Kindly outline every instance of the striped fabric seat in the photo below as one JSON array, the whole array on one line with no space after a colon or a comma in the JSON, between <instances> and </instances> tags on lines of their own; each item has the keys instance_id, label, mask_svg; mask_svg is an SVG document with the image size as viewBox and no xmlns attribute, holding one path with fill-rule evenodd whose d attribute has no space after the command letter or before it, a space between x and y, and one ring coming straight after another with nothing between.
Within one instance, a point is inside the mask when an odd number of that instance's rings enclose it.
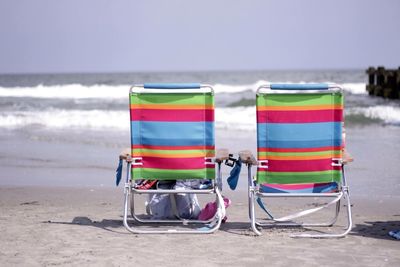
<instances>
[{"instance_id":1,"label":"striped fabric seat","mask_svg":"<svg viewBox=\"0 0 400 267\"><path fill-rule=\"evenodd\" d=\"M214 128L214 101L212 93L130 93L131 135L132 157L136 160L132 167L132 179L215 179L215 163L207 164L208 158L215 157Z\"/></svg>"},{"instance_id":2,"label":"striped fabric seat","mask_svg":"<svg viewBox=\"0 0 400 267\"><path fill-rule=\"evenodd\" d=\"M338 184L335 182L330 182L326 183L314 183L292 184L268 184L266 183L260 184L260 189L262 193L333 193L338 192Z\"/></svg>"},{"instance_id":3,"label":"striped fabric seat","mask_svg":"<svg viewBox=\"0 0 400 267\"><path fill-rule=\"evenodd\" d=\"M257 173L257 182L264 185L260 187L264 192L305 192L309 193L316 192L333 192L337 190L337 185L341 180L341 166L332 166L333 161L342 157L343 97L341 93L281 93L261 94L257 95L257 123L258 145L258 159L260 163Z\"/></svg>"}]
</instances>

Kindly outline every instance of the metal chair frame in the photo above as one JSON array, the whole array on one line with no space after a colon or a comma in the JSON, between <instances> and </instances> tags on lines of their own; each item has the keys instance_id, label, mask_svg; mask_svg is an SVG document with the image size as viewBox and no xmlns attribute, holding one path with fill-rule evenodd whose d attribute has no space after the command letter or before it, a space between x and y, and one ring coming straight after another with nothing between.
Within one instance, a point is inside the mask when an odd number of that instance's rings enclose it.
<instances>
[{"instance_id":1,"label":"metal chair frame","mask_svg":"<svg viewBox=\"0 0 400 267\"><path fill-rule=\"evenodd\" d=\"M175 189L151 189L145 190L141 189L137 189L136 181L131 179L131 168L136 159L129 155L125 155L127 170L124 189L124 204L123 223L127 230L132 233L139 234L206 234L215 232L219 228L226 213L224 203L221 192L222 188L221 165L224 160L228 160L228 152L224 149L220 149L221 155L213 159L206 164L216 164L217 174L215 180L212 180L212 188L208 189ZM204 221L200 220L184 219L180 218L178 214L175 214L176 220L168 219L153 219L140 218L135 212L135 195L141 195L143 194L170 194L168 195L184 194L215 195L215 199L217 206L217 212L211 219ZM136 93L144 92L149 93L153 92L162 93L188 93L199 92L199 89L214 94L212 87L208 85L186 84L151 84L146 87L143 85L135 85L131 87L130 94L134 92ZM144 227L136 226L128 222L128 216L129 212L135 224L144 225L167 224L170 225L181 226L185 229L173 228L160 230L158 226L156 229L150 228L140 229ZM201 228L191 228L187 229L187 225L202 224Z\"/></svg>"},{"instance_id":2,"label":"metal chair frame","mask_svg":"<svg viewBox=\"0 0 400 267\"><path fill-rule=\"evenodd\" d=\"M344 173L344 164L342 159L332 159L335 161L331 164L335 164L342 167L342 182L339 186L339 191L334 193L263 193L260 187L253 178L251 166L263 166L260 161L258 161L247 151L240 156L242 161L247 164L248 180L248 184L249 216L252 229L256 235L261 235L261 231L257 227L289 226L308 227L332 226L336 223L340 210L340 200L344 198L346 200L347 208L347 225L345 229L342 233L334 234L323 233L319 234L296 234L290 236L292 237L334 238L345 237L352 229L351 206L349 194L349 190ZM299 223L292 221L297 217L301 217L308 214L307 210L298 214L299 216L294 215L293 217L287 216L282 220L271 217L267 222L263 222L257 219L255 207L256 198L268 198L266 197L281 198L303 197L312 198L334 198L330 203L336 205L334 217L327 222L315 223ZM341 93L343 89L339 86L334 84L329 84L327 89L323 88L319 88L318 84L314 84L312 90L304 90L302 85L281 84L277 86L280 89L271 90L271 85L265 85L258 88L257 94L261 94L265 91L269 93L278 93L289 94L299 92L295 89L301 90L302 93L325 93L330 94ZM324 208L331 205L327 205L320 209ZM310 214L315 211L310 210Z\"/></svg>"}]
</instances>

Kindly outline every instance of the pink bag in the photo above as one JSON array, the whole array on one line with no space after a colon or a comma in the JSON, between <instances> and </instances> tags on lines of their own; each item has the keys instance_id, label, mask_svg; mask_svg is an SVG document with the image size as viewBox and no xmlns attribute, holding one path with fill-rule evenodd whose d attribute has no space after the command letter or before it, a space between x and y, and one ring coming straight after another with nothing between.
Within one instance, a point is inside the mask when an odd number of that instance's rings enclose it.
<instances>
[{"instance_id":1,"label":"pink bag","mask_svg":"<svg viewBox=\"0 0 400 267\"><path fill-rule=\"evenodd\" d=\"M201 211L198 218L200 220L208 220L212 218L215 214L217 210L217 203L215 202L210 202L206 204L206 205ZM228 206L232 203L231 202L228 198L224 197L223 197L225 208L230 207ZM224 223L227 219L226 215L223 220Z\"/></svg>"}]
</instances>

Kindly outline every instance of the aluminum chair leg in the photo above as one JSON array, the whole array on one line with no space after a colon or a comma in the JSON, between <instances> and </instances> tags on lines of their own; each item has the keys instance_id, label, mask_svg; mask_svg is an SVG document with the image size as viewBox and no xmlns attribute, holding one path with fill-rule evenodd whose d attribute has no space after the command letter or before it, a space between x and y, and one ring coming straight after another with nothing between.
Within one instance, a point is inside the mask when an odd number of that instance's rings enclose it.
<instances>
[{"instance_id":1,"label":"aluminum chair leg","mask_svg":"<svg viewBox=\"0 0 400 267\"><path fill-rule=\"evenodd\" d=\"M309 223L299 222L299 223L287 221L275 221L272 219L266 219L265 218L266 222L258 221L256 219L256 225L262 227L282 226L299 227L329 227L334 225L337 220L339 214L340 208L340 199L336 204L334 217L327 222L315 223Z\"/></svg>"},{"instance_id":2,"label":"aluminum chair leg","mask_svg":"<svg viewBox=\"0 0 400 267\"><path fill-rule=\"evenodd\" d=\"M344 190L344 198L346 198L347 208L347 226L344 232L337 234L307 234L291 235L291 237L298 238L302 238L306 237L307 238L340 238L344 237L351 231L352 227L352 219L351 204L348 192L347 186Z\"/></svg>"},{"instance_id":3,"label":"aluminum chair leg","mask_svg":"<svg viewBox=\"0 0 400 267\"><path fill-rule=\"evenodd\" d=\"M261 235L261 233L257 228L256 224L255 205L255 195L253 183L252 179L251 166L253 165L249 164L248 165L248 204L249 202L248 208L249 216L251 224L251 227L254 233L259 236Z\"/></svg>"},{"instance_id":4,"label":"aluminum chair leg","mask_svg":"<svg viewBox=\"0 0 400 267\"><path fill-rule=\"evenodd\" d=\"M268 223L264 223L257 221L256 217L255 206L255 200L256 194L251 175L251 164L248 167L248 184L249 216L251 224L252 229L257 236L262 234L257 227L276 226L288 226L311 227L320 227L333 226L337 220L340 210L340 198L336 204L334 217L327 223L298 223L282 222ZM338 238L346 236L351 230L352 226L351 204L348 191L348 187L344 180L344 185L342 189L343 195L342 195L347 201L347 227L343 233L335 234L307 234L291 235L291 237L327 238Z\"/></svg>"},{"instance_id":5,"label":"aluminum chair leg","mask_svg":"<svg viewBox=\"0 0 400 267\"><path fill-rule=\"evenodd\" d=\"M256 225L255 204L255 199L254 190L252 187L249 192L251 201L249 203L251 204L249 205L250 213L251 227L254 233L259 236L262 235L260 231L258 230Z\"/></svg>"}]
</instances>

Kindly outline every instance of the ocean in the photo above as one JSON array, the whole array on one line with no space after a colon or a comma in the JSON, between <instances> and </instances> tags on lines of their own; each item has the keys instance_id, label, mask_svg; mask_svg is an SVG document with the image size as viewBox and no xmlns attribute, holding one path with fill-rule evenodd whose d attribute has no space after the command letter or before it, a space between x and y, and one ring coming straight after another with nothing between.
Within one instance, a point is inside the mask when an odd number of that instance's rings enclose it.
<instances>
[{"instance_id":1,"label":"ocean","mask_svg":"<svg viewBox=\"0 0 400 267\"><path fill-rule=\"evenodd\" d=\"M129 131L128 94L131 85L149 82L199 82L212 85L216 93L216 128L239 130L255 130L254 120L255 116L255 91L259 86L268 82L332 82L340 84L344 87L346 95L346 119L348 124L358 124L375 123L395 125L400 125L400 101L387 100L368 96L365 87L367 76L363 70L353 70L351 71L291 71L235 72L169 73L136 73L106 74L51 74L29 75L0 75L0 128L8 130L22 130L26 129L55 130Z\"/></svg>"},{"instance_id":2,"label":"ocean","mask_svg":"<svg viewBox=\"0 0 400 267\"><path fill-rule=\"evenodd\" d=\"M79 74L0 75L0 185L83 186L115 186L115 168L118 162L119 151L130 145L128 92L131 85L152 82L198 82L211 85L215 89L216 113L216 142L217 148L225 147L234 152L244 149L256 150L255 93L260 85L270 82L331 82L340 84L344 87L345 97L345 116L347 132L347 144L356 161L350 170L351 182L357 185L364 183L367 175L371 180L378 175L386 186L374 187L356 187L352 192L361 195L369 195L378 192L382 194L398 195L400 187L399 173L400 149L400 101L368 96L365 88L367 76L363 70L336 70L334 71L278 71L155 73ZM246 178L241 180L239 188L245 189ZM230 169L224 168L224 178Z\"/></svg>"}]
</instances>

